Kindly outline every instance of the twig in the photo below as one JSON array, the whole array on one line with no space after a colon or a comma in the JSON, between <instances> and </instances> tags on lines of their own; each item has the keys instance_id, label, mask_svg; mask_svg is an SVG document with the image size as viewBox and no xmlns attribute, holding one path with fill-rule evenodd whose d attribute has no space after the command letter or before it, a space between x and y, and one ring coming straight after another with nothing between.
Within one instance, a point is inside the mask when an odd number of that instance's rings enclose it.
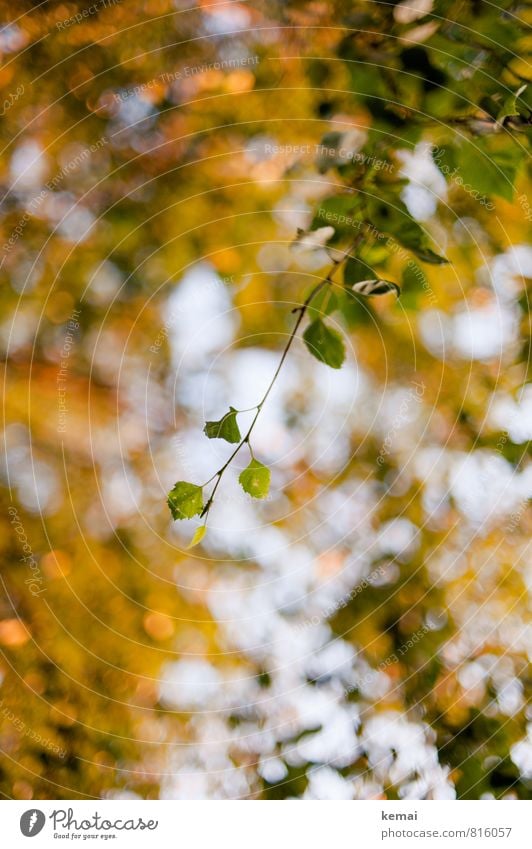
<instances>
[{"instance_id":1,"label":"twig","mask_svg":"<svg viewBox=\"0 0 532 849\"><path fill-rule=\"evenodd\" d=\"M201 513L200 518L206 517L212 505L215 494L225 471L239 452L243 445L248 444L252 458L254 456L250 444L251 435L261 411L278 377L297 334L303 319L312 301L326 286L330 286L333 282L333 275L336 269L349 257L351 252L357 245L361 238L360 233L344 254L341 259L334 261L326 277L313 288L303 303L293 309L292 313L298 313L297 317L279 361L278 365L266 390L261 400L256 406L249 409L256 409L255 415L245 435L224 464L209 480L207 484L215 478L217 479L210 496Z\"/></svg>"}]
</instances>

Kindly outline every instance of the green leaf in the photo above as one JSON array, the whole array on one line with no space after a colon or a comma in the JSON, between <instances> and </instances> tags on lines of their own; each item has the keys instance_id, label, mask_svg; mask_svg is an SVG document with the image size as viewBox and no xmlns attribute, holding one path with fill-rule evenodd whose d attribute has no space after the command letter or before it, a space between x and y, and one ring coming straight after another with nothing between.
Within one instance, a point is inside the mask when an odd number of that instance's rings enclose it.
<instances>
[{"instance_id":1,"label":"green leaf","mask_svg":"<svg viewBox=\"0 0 532 849\"><path fill-rule=\"evenodd\" d=\"M303 335L304 342L312 355L322 362L333 368L339 369L344 361L345 357L345 348L343 340L339 333L328 327L319 317L310 323Z\"/></svg>"},{"instance_id":2,"label":"green leaf","mask_svg":"<svg viewBox=\"0 0 532 849\"><path fill-rule=\"evenodd\" d=\"M330 315L338 309L339 305L338 297L329 285L328 287L321 290L316 297L314 297L308 308L308 313L311 318L317 318L326 315Z\"/></svg>"},{"instance_id":3,"label":"green leaf","mask_svg":"<svg viewBox=\"0 0 532 849\"><path fill-rule=\"evenodd\" d=\"M265 465L252 458L247 468L242 471L239 477L239 482L246 493L255 498L261 499L267 497L269 492L270 480L270 471Z\"/></svg>"},{"instance_id":4,"label":"green leaf","mask_svg":"<svg viewBox=\"0 0 532 849\"><path fill-rule=\"evenodd\" d=\"M234 408L230 407L228 412L218 421L207 421L204 428L204 432L208 438L213 439L218 438L223 439L230 443L237 443L241 441L241 436L236 419L238 411Z\"/></svg>"},{"instance_id":5,"label":"green leaf","mask_svg":"<svg viewBox=\"0 0 532 849\"><path fill-rule=\"evenodd\" d=\"M447 264L447 260L433 251L430 245L430 239L418 222L409 213L405 205L396 194L391 194L389 200L375 200L370 205L370 220L380 231L391 234L395 240L411 251L420 259L431 264Z\"/></svg>"},{"instance_id":6,"label":"green leaf","mask_svg":"<svg viewBox=\"0 0 532 849\"><path fill-rule=\"evenodd\" d=\"M449 184L459 186L465 192L483 205L484 197L500 196L509 201L513 199L515 180L523 158L523 153L517 145L508 146L506 138L491 137L487 138L478 138L473 142L465 139L456 147L442 146L433 151L434 160Z\"/></svg>"},{"instance_id":7,"label":"green leaf","mask_svg":"<svg viewBox=\"0 0 532 849\"><path fill-rule=\"evenodd\" d=\"M332 226L335 232L329 241L334 244L347 234L351 237L360 229L361 222L357 217L357 212L360 206L359 194L351 193L328 197L320 201L313 218L310 229L312 231L328 226Z\"/></svg>"},{"instance_id":8,"label":"green leaf","mask_svg":"<svg viewBox=\"0 0 532 849\"><path fill-rule=\"evenodd\" d=\"M167 503L172 514L174 520L179 520L188 519L200 514L203 508L203 498L202 487L183 481L178 481L168 495Z\"/></svg>"},{"instance_id":9,"label":"green leaf","mask_svg":"<svg viewBox=\"0 0 532 849\"><path fill-rule=\"evenodd\" d=\"M456 151L452 146L446 145L432 147L432 157L434 162L444 176L448 176L452 172L456 165Z\"/></svg>"},{"instance_id":10,"label":"green leaf","mask_svg":"<svg viewBox=\"0 0 532 849\"><path fill-rule=\"evenodd\" d=\"M420 259L425 262L432 264L446 264L448 261L432 250L429 239L427 235L419 224L410 216L405 207L402 213L400 222L394 235L403 246L409 249Z\"/></svg>"},{"instance_id":11,"label":"green leaf","mask_svg":"<svg viewBox=\"0 0 532 849\"><path fill-rule=\"evenodd\" d=\"M423 294L431 294L434 298L434 294L427 278L421 267L411 258L403 269L401 277L402 299L402 304L404 309L413 309L418 307Z\"/></svg>"},{"instance_id":12,"label":"green leaf","mask_svg":"<svg viewBox=\"0 0 532 849\"><path fill-rule=\"evenodd\" d=\"M195 531L191 541L187 547L188 550L195 546L201 542L205 535L207 530L206 525L201 525Z\"/></svg>"},{"instance_id":13,"label":"green leaf","mask_svg":"<svg viewBox=\"0 0 532 849\"><path fill-rule=\"evenodd\" d=\"M508 201L512 201L517 172L523 158L523 153L516 144L510 147L503 145L498 137L493 139L476 139L475 142L466 141L462 143L457 153L459 172L458 178L463 182L464 190L468 191L468 186L474 190L489 197L497 195Z\"/></svg>"},{"instance_id":14,"label":"green leaf","mask_svg":"<svg viewBox=\"0 0 532 849\"><path fill-rule=\"evenodd\" d=\"M375 276L370 266L357 257L349 256L344 267L344 284L349 287L350 287L359 282Z\"/></svg>"},{"instance_id":15,"label":"green leaf","mask_svg":"<svg viewBox=\"0 0 532 849\"><path fill-rule=\"evenodd\" d=\"M404 268L402 272L402 281L403 287L416 289L429 287L428 279L420 266L411 259Z\"/></svg>"},{"instance_id":16,"label":"green leaf","mask_svg":"<svg viewBox=\"0 0 532 849\"><path fill-rule=\"evenodd\" d=\"M520 115L524 113L523 105L518 104L518 100L528 87L525 83L514 93L506 97L503 101L502 105L497 114L497 121L502 124L506 118Z\"/></svg>"},{"instance_id":17,"label":"green leaf","mask_svg":"<svg viewBox=\"0 0 532 849\"><path fill-rule=\"evenodd\" d=\"M436 264L434 265L448 264L448 260L435 252L429 247L423 247L419 246L418 248L412 247L412 250L418 257L420 259L428 264Z\"/></svg>"}]
</instances>

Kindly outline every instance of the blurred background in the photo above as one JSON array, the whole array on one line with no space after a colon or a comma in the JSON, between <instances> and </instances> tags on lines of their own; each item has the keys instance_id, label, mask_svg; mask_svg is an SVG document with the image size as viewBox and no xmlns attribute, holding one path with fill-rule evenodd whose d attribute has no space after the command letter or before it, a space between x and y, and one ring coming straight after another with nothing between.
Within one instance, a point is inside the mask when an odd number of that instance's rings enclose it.
<instances>
[{"instance_id":1,"label":"blurred background","mask_svg":"<svg viewBox=\"0 0 532 849\"><path fill-rule=\"evenodd\" d=\"M511 4L454 4L341 2L191 3L174 0L1 3L1 132L0 345L4 363L5 450L1 454L0 791L5 798L380 799L531 798L532 714L529 703L532 466L527 448L532 432L528 287L532 273L526 133L507 145L515 190L500 189L488 202L439 170L430 152L464 130L445 122L459 96L470 103L480 78L516 89L531 69L516 53L527 15ZM308 228L319 205L360 178L345 168L340 147L361 152L356 167L365 171L370 153L380 179L400 181L401 199L450 264L407 266L404 251L381 259L404 294L356 302L348 316L332 318L346 336L347 360L341 370L326 369L297 341L256 426L255 454L273 470L270 497L254 503L238 486L240 455L224 478L201 546L186 549L197 522L172 522L165 495L177 480L204 481L226 460L231 447L203 435L203 421L255 405L267 387L293 323L292 309L331 266L326 249L291 248L298 228ZM332 158L319 147L332 132L338 149Z\"/></svg>"}]
</instances>

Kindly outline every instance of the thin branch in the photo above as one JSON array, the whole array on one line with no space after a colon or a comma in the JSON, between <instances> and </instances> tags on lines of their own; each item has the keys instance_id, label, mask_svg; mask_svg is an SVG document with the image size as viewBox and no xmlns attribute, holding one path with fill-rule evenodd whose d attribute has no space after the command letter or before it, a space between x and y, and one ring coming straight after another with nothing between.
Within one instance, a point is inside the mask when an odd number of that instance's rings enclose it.
<instances>
[{"instance_id":1,"label":"thin branch","mask_svg":"<svg viewBox=\"0 0 532 849\"><path fill-rule=\"evenodd\" d=\"M239 452L243 445L248 444L251 456L254 457L250 442L250 438L263 406L274 386L294 341L304 317L312 301L326 286L330 286L333 282L333 275L336 269L349 257L351 252L361 239L360 233L340 259L334 261L326 277L313 288L303 303L293 309L292 313L299 313L297 317L279 361L278 365L266 390L261 400L256 406L248 409L256 409L255 415L245 435L224 464L209 480L206 485L216 478L216 482L209 498L200 514L200 518L206 517L212 505L215 494L225 471Z\"/></svg>"}]
</instances>

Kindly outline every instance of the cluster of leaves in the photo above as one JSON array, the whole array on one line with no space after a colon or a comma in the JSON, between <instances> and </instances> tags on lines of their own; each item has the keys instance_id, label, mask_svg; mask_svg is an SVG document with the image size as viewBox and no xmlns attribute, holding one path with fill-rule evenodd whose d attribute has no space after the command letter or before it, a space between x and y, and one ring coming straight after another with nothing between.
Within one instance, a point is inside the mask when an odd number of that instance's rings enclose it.
<instances>
[{"instance_id":1,"label":"cluster of leaves","mask_svg":"<svg viewBox=\"0 0 532 849\"><path fill-rule=\"evenodd\" d=\"M361 193L335 196L325 200L314 219L308 232L300 230L294 243L295 248L320 249L325 247L332 262L331 269L325 278L312 288L304 302L293 310L297 318L269 387L261 401L254 409L256 413L248 432L242 437L237 420L240 411L231 406L219 421L206 421L204 432L209 439L221 439L237 446L225 464L203 486L179 480L169 492L167 502L174 521L200 516L205 522L195 530L189 548L201 542L205 535L207 518L222 476L242 447L247 444L251 455L250 463L238 478L244 491L253 498L263 499L269 495L270 470L254 457L250 439L254 425L292 345L304 317L308 315L309 321L302 338L307 349L318 361L334 369L340 369L346 359L346 347L342 334L325 319L338 310L347 314L354 300L393 293L398 296L401 290L398 283L384 278L370 263L376 246L385 238L390 251L398 244L424 262L432 264L443 264L448 261L432 249L428 235L408 211L399 196L400 184L391 184L385 197L367 202ZM205 502L203 489L215 480L212 491ZM323 225L323 219L335 221L335 226ZM342 281L336 281L336 271L342 269ZM357 234L353 240L353 228Z\"/></svg>"},{"instance_id":2,"label":"cluster of leaves","mask_svg":"<svg viewBox=\"0 0 532 849\"><path fill-rule=\"evenodd\" d=\"M299 230L294 245L300 248L327 250L334 266L326 278L313 288L304 303L295 310L299 316L281 358L281 366L306 313L311 319L302 336L308 350L318 361L338 370L345 361L346 349L342 335L324 319L339 310L348 318L355 299L401 292L399 284L384 277L374 266L385 266L389 258L399 252L431 265L446 265L447 259L434 250L428 233L411 214L401 196L406 181L382 173L375 151L380 148L371 137L362 155L357 150L346 162L341 153L349 135L334 131L323 138L320 149L328 151L326 158L318 157L317 166L323 172L335 166L349 189L321 201L308 231ZM451 143L433 147L434 161L451 183L458 173L467 173L469 187L490 197L495 194L512 201L515 182L525 150L516 145L512 146L497 134L504 127L532 128L532 111L526 99L527 86L523 85L514 93L489 90L484 97L484 118L490 134L473 140L462 134ZM173 519L188 519L198 515L206 519L222 475L242 446L247 443L251 452L250 465L240 474L239 481L245 492L255 498L265 498L269 493L270 471L253 457L249 437L266 397L255 408L257 413L249 432L242 439L237 422L238 410L232 407L220 420L207 422L204 431L209 438L219 438L238 446L227 462L203 487L179 480L167 497ZM428 73L432 66L421 48L412 48L416 57L404 50L401 55L406 68L413 67ZM381 98L369 93L363 95L377 123L394 122L389 111L382 112ZM467 132L474 133L479 119L468 118L464 125ZM199 543L206 533L204 525L196 530L191 545ZM216 477L212 493L204 504L203 490ZM334 282L333 273L341 265L343 269L343 282ZM414 139L421 131L410 115ZM443 86L444 74L435 74L435 85ZM413 263L411 258L402 279L407 279ZM376 74L389 72L392 63L384 69L374 70ZM278 375L277 369L269 389Z\"/></svg>"},{"instance_id":3,"label":"cluster of leaves","mask_svg":"<svg viewBox=\"0 0 532 849\"><path fill-rule=\"evenodd\" d=\"M214 492L225 470L244 444L248 444L251 455L250 464L239 474L239 482L245 492L254 498L263 499L269 495L271 471L254 457L249 441L251 428L243 439L237 422L238 410L231 406L226 414L219 420L205 422L204 434L211 439L221 439L231 444L237 443L237 447L225 465L205 484L199 485L179 480L168 494L168 505L174 520L191 519L198 515L206 519L214 498ZM196 529L189 547L194 546L203 540L206 530L206 523ZM213 491L205 504L204 500L203 489L215 478L217 479Z\"/></svg>"},{"instance_id":4,"label":"cluster of leaves","mask_svg":"<svg viewBox=\"0 0 532 849\"><path fill-rule=\"evenodd\" d=\"M489 3L459 2L455 0L436 0L418 8L405 2L357 10L356 23L366 33L348 32L339 44L338 54L345 63L353 95L369 110L372 119L367 148L370 155L380 150L391 154L401 147L408 148L422 139L431 138L441 155L436 161L452 167L443 171L446 177L456 173L476 191L489 197L499 196L511 202L518 172L523 169L527 155L527 139L532 133L532 88L530 84L530 48L523 8L510 0ZM343 175L349 182L353 175L344 165Z\"/></svg>"}]
</instances>

